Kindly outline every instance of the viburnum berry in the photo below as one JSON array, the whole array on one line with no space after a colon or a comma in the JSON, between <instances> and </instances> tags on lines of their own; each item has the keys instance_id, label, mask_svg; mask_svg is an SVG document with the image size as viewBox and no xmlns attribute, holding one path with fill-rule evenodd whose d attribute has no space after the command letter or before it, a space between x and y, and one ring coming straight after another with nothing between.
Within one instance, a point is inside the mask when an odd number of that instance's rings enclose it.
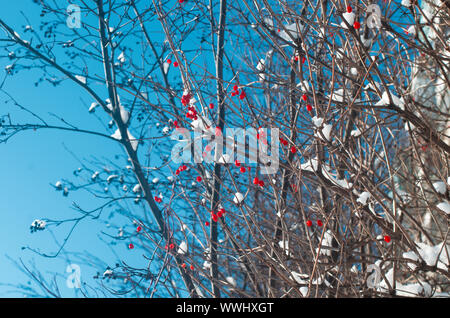
<instances>
[{"instance_id":1,"label":"viburnum berry","mask_svg":"<svg viewBox=\"0 0 450 318\"><path fill-rule=\"evenodd\" d=\"M240 96L239 97L242 101L246 96L246 94L244 90L242 90Z\"/></svg>"},{"instance_id":2,"label":"viburnum berry","mask_svg":"<svg viewBox=\"0 0 450 318\"><path fill-rule=\"evenodd\" d=\"M303 65L306 61L306 57L303 57L302 59L302 63Z\"/></svg>"},{"instance_id":3,"label":"viburnum berry","mask_svg":"<svg viewBox=\"0 0 450 318\"><path fill-rule=\"evenodd\" d=\"M259 180L258 184L260 185L258 186L264 187L265 184L263 180Z\"/></svg>"},{"instance_id":4,"label":"viburnum berry","mask_svg":"<svg viewBox=\"0 0 450 318\"><path fill-rule=\"evenodd\" d=\"M240 172L243 173L245 173L246 170L244 166L241 166L240 168Z\"/></svg>"},{"instance_id":5,"label":"viburnum berry","mask_svg":"<svg viewBox=\"0 0 450 318\"><path fill-rule=\"evenodd\" d=\"M304 94L302 96L303 101L307 101L307 96L308 95Z\"/></svg>"},{"instance_id":6,"label":"viburnum berry","mask_svg":"<svg viewBox=\"0 0 450 318\"><path fill-rule=\"evenodd\" d=\"M212 219L215 223L216 222L218 221L218 217L217 214L212 214Z\"/></svg>"},{"instance_id":7,"label":"viburnum berry","mask_svg":"<svg viewBox=\"0 0 450 318\"><path fill-rule=\"evenodd\" d=\"M323 226L323 222L321 220L317 220L317 224L319 227Z\"/></svg>"},{"instance_id":8,"label":"viburnum berry","mask_svg":"<svg viewBox=\"0 0 450 318\"><path fill-rule=\"evenodd\" d=\"M162 201L162 199L160 197L156 196L155 195L154 199L157 203L161 203Z\"/></svg>"},{"instance_id":9,"label":"viburnum berry","mask_svg":"<svg viewBox=\"0 0 450 318\"><path fill-rule=\"evenodd\" d=\"M197 182L201 182L202 181L202 177L201 176L197 176L196 179Z\"/></svg>"},{"instance_id":10,"label":"viburnum berry","mask_svg":"<svg viewBox=\"0 0 450 318\"><path fill-rule=\"evenodd\" d=\"M141 225L140 227L139 225L136 229L137 232L140 232L142 229Z\"/></svg>"},{"instance_id":11,"label":"viburnum berry","mask_svg":"<svg viewBox=\"0 0 450 318\"><path fill-rule=\"evenodd\" d=\"M193 270L194 270L194 266L192 265L190 265L190 269Z\"/></svg>"},{"instance_id":12,"label":"viburnum berry","mask_svg":"<svg viewBox=\"0 0 450 318\"><path fill-rule=\"evenodd\" d=\"M311 112L312 110L312 106L309 104L307 104L306 108L308 112Z\"/></svg>"},{"instance_id":13,"label":"viburnum berry","mask_svg":"<svg viewBox=\"0 0 450 318\"><path fill-rule=\"evenodd\" d=\"M391 237L389 235L385 235L384 237L384 241L387 243L389 243L391 241Z\"/></svg>"},{"instance_id":14,"label":"viburnum berry","mask_svg":"<svg viewBox=\"0 0 450 318\"><path fill-rule=\"evenodd\" d=\"M357 21L355 21L353 25L354 28L356 29L360 29L361 26L359 22Z\"/></svg>"},{"instance_id":15,"label":"viburnum berry","mask_svg":"<svg viewBox=\"0 0 450 318\"><path fill-rule=\"evenodd\" d=\"M218 211L217 215L219 218L223 217L223 216L226 212L224 208L222 208Z\"/></svg>"},{"instance_id":16,"label":"viburnum berry","mask_svg":"<svg viewBox=\"0 0 450 318\"><path fill-rule=\"evenodd\" d=\"M181 266L182 268L186 268L186 264L184 262Z\"/></svg>"},{"instance_id":17,"label":"viburnum berry","mask_svg":"<svg viewBox=\"0 0 450 318\"><path fill-rule=\"evenodd\" d=\"M131 242L128 246L129 249L133 249L134 247L134 246Z\"/></svg>"},{"instance_id":18,"label":"viburnum berry","mask_svg":"<svg viewBox=\"0 0 450 318\"><path fill-rule=\"evenodd\" d=\"M238 90L238 86L236 85L234 85L233 88L234 91L237 91Z\"/></svg>"},{"instance_id":19,"label":"viburnum berry","mask_svg":"<svg viewBox=\"0 0 450 318\"><path fill-rule=\"evenodd\" d=\"M257 185L259 184L259 180L256 176L253 180L253 182L256 186Z\"/></svg>"},{"instance_id":20,"label":"viburnum berry","mask_svg":"<svg viewBox=\"0 0 450 318\"><path fill-rule=\"evenodd\" d=\"M297 54L294 58L294 61L298 61L298 57Z\"/></svg>"},{"instance_id":21,"label":"viburnum berry","mask_svg":"<svg viewBox=\"0 0 450 318\"><path fill-rule=\"evenodd\" d=\"M294 146L292 146L290 150L291 150L291 153L295 154L297 152L297 148Z\"/></svg>"},{"instance_id":22,"label":"viburnum berry","mask_svg":"<svg viewBox=\"0 0 450 318\"><path fill-rule=\"evenodd\" d=\"M172 62L171 59L167 59L166 63L167 62L169 64L173 63Z\"/></svg>"},{"instance_id":23,"label":"viburnum berry","mask_svg":"<svg viewBox=\"0 0 450 318\"><path fill-rule=\"evenodd\" d=\"M347 12L350 13L352 12L352 8L349 4L349 6L347 6Z\"/></svg>"},{"instance_id":24,"label":"viburnum berry","mask_svg":"<svg viewBox=\"0 0 450 318\"><path fill-rule=\"evenodd\" d=\"M312 226L312 221L311 220L307 220L306 223L307 226L310 227Z\"/></svg>"},{"instance_id":25,"label":"viburnum berry","mask_svg":"<svg viewBox=\"0 0 450 318\"><path fill-rule=\"evenodd\" d=\"M207 221L205 221L205 226L209 226L211 224Z\"/></svg>"},{"instance_id":26,"label":"viburnum berry","mask_svg":"<svg viewBox=\"0 0 450 318\"><path fill-rule=\"evenodd\" d=\"M179 64L176 60L173 64L174 67L178 67Z\"/></svg>"},{"instance_id":27,"label":"viburnum berry","mask_svg":"<svg viewBox=\"0 0 450 318\"><path fill-rule=\"evenodd\" d=\"M214 109L214 104L212 103L210 103L209 106L210 109Z\"/></svg>"},{"instance_id":28,"label":"viburnum berry","mask_svg":"<svg viewBox=\"0 0 450 318\"><path fill-rule=\"evenodd\" d=\"M174 249L175 246L172 242L169 246L169 249Z\"/></svg>"},{"instance_id":29,"label":"viburnum berry","mask_svg":"<svg viewBox=\"0 0 450 318\"><path fill-rule=\"evenodd\" d=\"M235 162L235 164L238 168L241 164L240 161L236 159Z\"/></svg>"}]
</instances>

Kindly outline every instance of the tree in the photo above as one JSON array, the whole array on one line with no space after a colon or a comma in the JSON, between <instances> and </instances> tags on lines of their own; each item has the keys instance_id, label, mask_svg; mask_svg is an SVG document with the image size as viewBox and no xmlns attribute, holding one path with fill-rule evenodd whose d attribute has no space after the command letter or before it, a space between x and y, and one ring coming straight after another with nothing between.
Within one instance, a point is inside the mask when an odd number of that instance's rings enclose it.
<instances>
[{"instance_id":1,"label":"tree","mask_svg":"<svg viewBox=\"0 0 450 318\"><path fill-rule=\"evenodd\" d=\"M81 217L67 220L37 220L31 228L38 231L67 221L75 225L87 218L101 218L104 210L115 209L128 217L133 229L111 239L134 238L130 248L140 247L148 258L148 267L136 269L121 263L104 269L103 279L127 279L117 288L135 292L137 296L244 297L331 297L448 296L449 260L448 228L449 216L449 105L448 4L434 1L358 4L342 1L248 1L215 3L204 1L81 1L70 13L69 19L80 19L80 28L69 28L66 9L50 1L35 1L42 9L42 22L38 31L28 25L22 33L0 19L2 45L12 63L6 67L7 80L16 73L37 68L56 89L61 81L71 81L93 98L88 112L101 112L100 119L110 118L109 126L91 130L73 126L67 118L54 125L37 113L34 121L24 124L5 112L0 129L3 143L25 130L55 129L95 135L118 141L124 149L126 163L105 171L103 162L85 162L76 180L54 185L65 194L84 189L106 202L89 211L77 206ZM418 72L425 72L441 90L439 98L420 84ZM190 160L178 163L180 144ZM269 145L271 156L264 156ZM14 102L21 111L27 108ZM132 199L136 207L126 204Z\"/></svg>"}]
</instances>

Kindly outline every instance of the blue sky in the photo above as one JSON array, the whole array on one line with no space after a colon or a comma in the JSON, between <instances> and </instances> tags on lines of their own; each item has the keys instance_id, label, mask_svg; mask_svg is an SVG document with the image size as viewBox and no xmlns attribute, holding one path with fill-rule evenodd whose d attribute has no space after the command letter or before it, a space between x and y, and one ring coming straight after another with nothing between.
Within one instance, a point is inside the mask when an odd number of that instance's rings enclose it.
<instances>
[{"instance_id":1,"label":"blue sky","mask_svg":"<svg viewBox=\"0 0 450 318\"><path fill-rule=\"evenodd\" d=\"M52 130L22 132L5 144L0 144L0 207L2 222L0 222L0 284L9 284L26 283L30 280L6 257L16 260L22 259L26 265L34 261L36 265L43 273L54 272L60 274L59 285L61 292L64 296L73 296L73 290L66 287L65 281L67 261L60 259L44 258L28 250L22 250L23 245L38 249L44 253L52 254L57 251L57 246L50 231L42 231L31 234L29 228L33 220L41 218L62 219L78 215L70 208L73 201L88 209L96 208L96 204L91 195L81 192L71 192L68 197L64 197L50 185L63 178L71 178L73 171L81 165L65 148L76 154L79 158L102 157L113 159L114 154L123 154L119 144L105 138ZM49 113L54 113L64 118L70 118L71 123L86 129L93 128L99 129L98 119L86 111L92 99L72 84L65 82L56 89L47 83L36 87L32 84L39 78L35 71L24 71L8 77L3 88L22 105L49 119ZM88 220L79 224L66 246L66 250L72 252L89 252L107 261L109 265L114 265L116 258L109 248L98 237L101 230L108 230L105 226L94 221ZM7 23L21 30L23 25L28 24L20 13L22 11L32 23L38 21L40 10L31 0L3 1L0 16ZM126 260L132 264L139 259L139 250L128 251L124 244L116 248ZM0 92L0 113L18 113L10 104L5 104L7 96ZM95 270L80 264L82 280L95 284L90 278L95 274ZM22 296L19 292L9 292L14 289L8 286L0 285L0 297ZM70 227L66 225L52 229L60 243ZM4 68L9 63L8 59L0 59L0 79L5 76ZM30 117L21 115L17 119L24 121Z\"/></svg>"}]
</instances>

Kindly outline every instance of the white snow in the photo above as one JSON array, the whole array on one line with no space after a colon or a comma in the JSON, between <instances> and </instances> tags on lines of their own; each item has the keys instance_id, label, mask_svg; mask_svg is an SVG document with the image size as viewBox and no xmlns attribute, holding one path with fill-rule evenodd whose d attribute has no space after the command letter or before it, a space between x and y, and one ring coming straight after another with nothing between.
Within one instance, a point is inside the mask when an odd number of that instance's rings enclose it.
<instances>
[{"instance_id":1,"label":"white snow","mask_svg":"<svg viewBox=\"0 0 450 318\"><path fill-rule=\"evenodd\" d=\"M362 133L360 129L357 127L353 130L352 130L350 134L351 134L351 136L355 137L359 137Z\"/></svg>"},{"instance_id":2,"label":"white snow","mask_svg":"<svg viewBox=\"0 0 450 318\"><path fill-rule=\"evenodd\" d=\"M240 204L244 199L244 197L242 193L238 192L236 193L235 194L233 200L235 204Z\"/></svg>"},{"instance_id":3,"label":"white snow","mask_svg":"<svg viewBox=\"0 0 450 318\"><path fill-rule=\"evenodd\" d=\"M90 113L95 111L95 109L99 104L95 102L93 102L89 108L89 111Z\"/></svg>"},{"instance_id":4,"label":"white snow","mask_svg":"<svg viewBox=\"0 0 450 318\"><path fill-rule=\"evenodd\" d=\"M265 64L265 60L261 58L258 63L256 67L257 70L261 72L264 70Z\"/></svg>"},{"instance_id":5,"label":"white snow","mask_svg":"<svg viewBox=\"0 0 450 318\"><path fill-rule=\"evenodd\" d=\"M134 151L136 151L138 146L138 140L132 136L130 132L127 129L128 138L130 141L132 147ZM121 134L119 129L117 129L114 134L111 135L111 137L117 140L122 140Z\"/></svg>"},{"instance_id":6,"label":"white snow","mask_svg":"<svg viewBox=\"0 0 450 318\"><path fill-rule=\"evenodd\" d=\"M227 278L226 276L226 281L232 286L233 286L235 289L237 285L236 281L233 277L229 276Z\"/></svg>"},{"instance_id":7,"label":"white snow","mask_svg":"<svg viewBox=\"0 0 450 318\"><path fill-rule=\"evenodd\" d=\"M126 59L123 50L117 58L121 63L125 63Z\"/></svg>"},{"instance_id":8,"label":"white snow","mask_svg":"<svg viewBox=\"0 0 450 318\"><path fill-rule=\"evenodd\" d=\"M437 204L437 208L443 211L448 214L450 214L450 205L448 201L444 201Z\"/></svg>"},{"instance_id":9,"label":"white snow","mask_svg":"<svg viewBox=\"0 0 450 318\"><path fill-rule=\"evenodd\" d=\"M282 240L278 242L279 247L285 251L286 255L290 255L291 254L289 250L289 244L288 240Z\"/></svg>"},{"instance_id":10,"label":"white snow","mask_svg":"<svg viewBox=\"0 0 450 318\"><path fill-rule=\"evenodd\" d=\"M364 205L368 204L367 203L367 201L371 196L371 194L370 193L365 191L361 193L356 201Z\"/></svg>"},{"instance_id":11,"label":"white snow","mask_svg":"<svg viewBox=\"0 0 450 318\"><path fill-rule=\"evenodd\" d=\"M414 25L412 25L406 30L407 34L411 35L415 35L416 34L416 30Z\"/></svg>"},{"instance_id":12,"label":"white snow","mask_svg":"<svg viewBox=\"0 0 450 318\"><path fill-rule=\"evenodd\" d=\"M332 242L333 236L331 231L329 230L327 230L324 234L321 247L320 250L320 254L322 255L331 256L331 252ZM318 252L319 248L316 248L316 252Z\"/></svg>"},{"instance_id":13,"label":"white snow","mask_svg":"<svg viewBox=\"0 0 450 318\"><path fill-rule=\"evenodd\" d=\"M84 84L86 84L86 77L84 76L79 75L75 75L75 77L76 79Z\"/></svg>"},{"instance_id":14,"label":"white snow","mask_svg":"<svg viewBox=\"0 0 450 318\"><path fill-rule=\"evenodd\" d=\"M137 193L141 191L141 187L140 184L136 184L133 188L132 191L135 193Z\"/></svg>"},{"instance_id":15,"label":"white snow","mask_svg":"<svg viewBox=\"0 0 450 318\"><path fill-rule=\"evenodd\" d=\"M108 176L107 181L109 183L113 180L119 177L119 176L115 174L113 175Z\"/></svg>"},{"instance_id":16,"label":"white snow","mask_svg":"<svg viewBox=\"0 0 450 318\"><path fill-rule=\"evenodd\" d=\"M355 15L352 11L351 13L346 12L342 14L345 21L351 26L353 25L355 19ZM347 26L344 21L342 22L341 23L341 27L346 28L347 28Z\"/></svg>"},{"instance_id":17,"label":"white snow","mask_svg":"<svg viewBox=\"0 0 450 318\"><path fill-rule=\"evenodd\" d=\"M401 3L402 6L409 7L411 6L411 1L409 0L402 0Z\"/></svg>"},{"instance_id":18,"label":"white snow","mask_svg":"<svg viewBox=\"0 0 450 318\"><path fill-rule=\"evenodd\" d=\"M94 180L98 177L99 173L98 171L95 171L91 177L92 180Z\"/></svg>"},{"instance_id":19,"label":"white snow","mask_svg":"<svg viewBox=\"0 0 450 318\"><path fill-rule=\"evenodd\" d=\"M436 191L437 192L441 194L445 194L447 190L447 187L445 183L441 181L436 181L438 182L433 183L433 187Z\"/></svg>"},{"instance_id":20,"label":"white snow","mask_svg":"<svg viewBox=\"0 0 450 318\"><path fill-rule=\"evenodd\" d=\"M158 177L154 177L156 178L153 178L152 183L158 183L160 179Z\"/></svg>"},{"instance_id":21,"label":"white snow","mask_svg":"<svg viewBox=\"0 0 450 318\"><path fill-rule=\"evenodd\" d=\"M177 252L179 254L186 254L187 252L187 243L184 241L182 241L179 246L179 248Z\"/></svg>"},{"instance_id":22,"label":"white snow","mask_svg":"<svg viewBox=\"0 0 450 318\"><path fill-rule=\"evenodd\" d=\"M389 97L389 95L387 91L384 91L381 98L375 105L376 106L386 106L390 104ZM405 110L405 103L403 99L404 98L399 98L392 93L391 94L392 100L394 105L398 106L400 109Z\"/></svg>"},{"instance_id":23,"label":"white snow","mask_svg":"<svg viewBox=\"0 0 450 318\"><path fill-rule=\"evenodd\" d=\"M55 187L58 189L62 189L62 182L61 181L57 181L55 184Z\"/></svg>"},{"instance_id":24,"label":"white snow","mask_svg":"<svg viewBox=\"0 0 450 318\"><path fill-rule=\"evenodd\" d=\"M313 117L311 118L313 119L311 119L313 123L317 128L321 127L323 122L323 118L319 118L315 116Z\"/></svg>"}]
</instances>

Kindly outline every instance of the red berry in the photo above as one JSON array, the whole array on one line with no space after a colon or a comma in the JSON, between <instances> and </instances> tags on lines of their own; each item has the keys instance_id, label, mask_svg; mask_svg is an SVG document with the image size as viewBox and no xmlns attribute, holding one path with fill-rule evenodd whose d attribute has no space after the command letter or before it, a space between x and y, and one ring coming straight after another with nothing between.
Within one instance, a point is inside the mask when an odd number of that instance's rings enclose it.
<instances>
[{"instance_id":1,"label":"red berry","mask_svg":"<svg viewBox=\"0 0 450 318\"><path fill-rule=\"evenodd\" d=\"M297 151L296 147L294 146L292 146L290 150L291 150L291 152L295 154Z\"/></svg>"},{"instance_id":2,"label":"red berry","mask_svg":"<svg viewBox=\"0 0 450 318\"><path fill-rule=\"evenodd\" d=\"M217 216L219 218L221 218L223 216L223 212L222 211L218 211Z\"/></svg>"},{"instance_id":3,"label":"red berry","mask_svg":"<svg viewBox=\"0 0 450 318\"><path fill-rule=\"evenodd\" d=\"M141 225L140 227L139 225L136 230L138 232L140 232L142 229Z\"/></svg>"},{"instance_id":4,"label":"red berry","mask_svg":"<svg viewBox=\"0 0 450 318\"><path fill-rule=\"evenodd\" d=\"M207 220L205 223L205 226L209 226L210 224Z\"/></svg>"},{"instance_id":5,"label":"red berry","mask_svg":"<svg viewBox=\"0 0 450 318\"><path fill-rule=\"evenodd\" d=\"M176 61L173 63L174 67L178 67L178 65L179 65L177 61Z\"/></svg>"},{"instance_id":6,"label":"red berry","mask_svg":"<svg viewBox=\"0 0 450 318\"><path fill-rule=\"evenodd\" d=\"M162 199L160 197L156 196L155 195L154 200L158 203L162 202Z\"/></svg>"},{"instance_id":7,"label":"red berry","mask_svg":"<svg viewBox=\"0 0 450 318\"><path fill-rule=\"evenodd\" d=\"M181 266L182 268L186 268L186 264L184 262Z\"/></svg>"},{"instance_id":8,"label":"red berry","mask_svg":"<svg viewBox=\"0 0 450 318\"><path fill-rule=\"evenodd\" d=\"M241 164L240 161L236 159L235 162L235 164L238 168Z\"/></svg>"},{"instance_id":9,"label":"red berry","mask_svg":"<svg viewBox=\"0 0 450 318\"><path fill-rule=\"evenodd\" d=\"M246 97L246 93L242 90L240 96L238 97L242 100Z\"/></svg>"},{"instance_id":10,"label":"red berry","mask_svg":"<svg viewBox=\"0 0 450 318\"><path fill-rule=\"evenodd\" d=\"M304 64L306 60L306 57L303 57L302 60L302 64Z\"/></svg>"},{"instance_id":11,"label":"red berry","mask_svg":"<svg viewBox=\"0 0 450 318\"><path fill-rule=\"evenodd\" d=\"M391 237L387 235L384 236L384 240L387 244L388 243L391 241Z\"/></svg>"},{"instance_id":12,"label":"red berry","mask_svg":"<svg viewBox=\"0 0 450 318\"><path fill-rule=\"evenodd\" d=\"M133 249L134 247L135 246L131 243L128 245L129 249Z\"/></svg>"},{"instance_id":13,"label":"red berry","mask_svg":"<svg viewBox=\"0 0 450 318\"><path fill-rule=\"evenodd\" d=\"M306 101L307 101L307 95L305 94L303 94L302 97L303 100Z\"/></svg>"},{"instance_id":14,"label":"red berry","mask_svg":"<svg viewBox=\"0 0 450 318\"><path fill-rule=\"evenodd\" d=\"M190 267L191 270L194 270L194 266L192 264Z\"/></svg>"},{"instance_id":15,"label":"red berry","mask_svg":"<svg viewBox=\"0 0 450 318\"><path fill-rule=\"evenodd\" d=\"M242 173L244 173L246 171L245 167L241 166L240 171Z\"/></svg>"},{"instance_id":16,"label":"red berry","mask_svg":"<svg viewBox=\"0 0 450 318\"><path fill-rule=\"evenodd\" d=\"M309 104L307 104L306 108L308 112L311 112L312 110L312 106Z\"/></svg>"},{"instance_id":17,"label":"red berry","mask_svg":"<svg viewBox=\"0 0 450 318\"><path fill-rule=\"evenodd\" d=\"M169 246L169 249L174 249L175 246L172 242Z\"/></svg>"},{"instance_id":18,"label":"red berry","mask_svg":"<svg viewBox=\"0 0 450 318\"><path fill-rule=\"evenodd\" d=\"M197 182L201 182L202 181L202 177L201 176L197 176L196 180Z\"/></svg>"},{"instance_id":19,"label":"red berry","mask_svg":"<svg viewBox=\"0 0 450 318\"><path fill-rule=\"evenodd\" d=\"M323 222L321 220L317 220L317 224L319 227L323 226Z\"/></svg>"},{"instance_id":20,"label":"red berry","mask_svg":"<svg viewBox=\"0 0 450 318\"><path fill-rule=\"evenodd\" d=\"M253 180L253 182L255 185L259 184L259 180L256 176Z\"/></svg>"},{"instance_id":21,"label":"red berry","mask_svg":"<svg viewBox=\"0 0 450 318\"><path fill-rule=\"evenodd\" d=\"M214 104L212 103L210 103L209 106L210 109L214 109Z\"/></svg>"},{"instance_id":22,"label":"red berry","mask_svg":"<svg viewBox=\"0 0 450 318\"><path fill-rule=\"evenodd\" d=\"M360 24L358 21L355 21L353 26L354 26L355 29L359 29L361 25Z\"/></svg>"},{"instance_id":23,"label":"red berry","mask_svg":"<svg viewBox=\"0 0 450 318\"><path fill-rule=\"evenodd\" d=\"M350 13L352 12L352 7L351 6L347 6L347 12Z\"/></svg>"},{"instance_id":24,"label":"red berry","mask_svg":"<svg viewBox=\"0 0 450 318\"><path fill-rule=\"evenodd\" d=\"M236 85L234 85L233 88L234 91L237 91L238 90L238 86Z\"/></svg>"},{"instance_id":25,"label":"red berry","mask_svg":"<svg viewBox=\"0 0 450 318\"><path fill-rule=\"evenodd\" d=\"M258 182L261 187L264 187L265 184L263 180L259 180L259 182Z\"/></svg>"},{"instance_id":26,"label":"red berry","mask_svg":"<svg viewBox=\"0 0 450 318\"><path fill-rule=\"evenodd\" d=\"M215 223L216 222L218 221L218 217L217 214L212 214L212 219Z\"/></svg>"},{"instance_id":27,"label":"red berry","mask_svg":"<svg viewBox=\"0 0 450 318\"><path fill-rule=\"evenodd\" d=\"M313 226L312 225L312 221L311 220L307 220L306 225L309 227Z\"/></svg>"},{"instance_id":28,"label":"red berry","mask_svg":"<svg viewBox=\"0 0 450 318\"><path fill-rule=\"evenodd\" d=\"M167 63L170 64L171 64L172 60L171 62L171 59L167 59Z\"/></svg>"}]
</instances>

